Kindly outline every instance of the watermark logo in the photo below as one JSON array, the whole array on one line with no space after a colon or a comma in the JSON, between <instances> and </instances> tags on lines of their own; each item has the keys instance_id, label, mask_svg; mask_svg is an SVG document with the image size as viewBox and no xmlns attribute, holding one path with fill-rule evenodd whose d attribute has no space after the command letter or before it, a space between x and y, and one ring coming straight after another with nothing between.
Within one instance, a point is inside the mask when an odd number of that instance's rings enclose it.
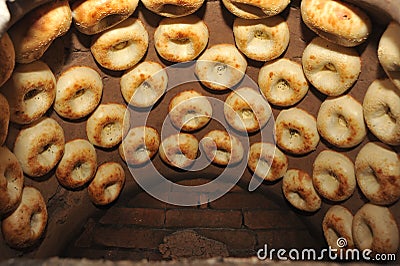
<instances>
[{"instance_id":1,"label":"watermark logo","mask_svg":"<svg viewBox=\"0 0 400 266\"><path fill-rule=\"evenodd\" d=\"M173 183L167 173L185 174L195 176L207 175L207 167L213 162L205 154L203 147L210 140L200 139L199 144L198 156L185 166L179 169L174 169L163 164L161 168L170 168L165 170L156 167L151 161L140 166L128 164L129 169L137 184L149 194L159 200L170 204L182 206L195 206L216 200L225 194L237 184L247 167L248 153L250 146L250 136L245 132L235 129L227 121L226 117L227 107L222 97L213 97L213 95L222 95L221 92L212 92L206 97L212 107L211 119L217 122L230 137L238 139L243 147L243 159L234 164L228 164L219 175L205 184L197 186L187 186ZM200 80L196 72L196 66L199 61L176 64L167 67L142 83L131 99L132 103L127 109L130 114L130 119L124 123L129 123L129 128L142 127L148 125L154 115L158 116L156 120L161 121L155 126L160 134L161 142L169 137L183 132L172 121L168 112L158 112L159 105L168 106L170 102L164 97L168 93L174 94L174 89L184 86L190 88L192 83L207 84L207 80ZM245 87L253 89L257 95L257 100L269 108L269 118L255 134L259 135L260 142L265 142L275 144L274 131L274 119L269 104L261 93L256 83L249 77L242 72L243 77L240 82L233 87L225 86L229 89L222 94L227 96L231 92ZM138 99L142 98L153 90L159 91L159 87L155 88L157 76L168 77L168 83L164 93L158 95L155 104L137 108ZM257 121L263 120L257 114L257 110L253 109L252 101L243 98L247 105L247 109L240 115L233 110L229 113L234 113L234 120L238 120L245 124L245 116L250 115L256 116ZM253 192L264 180L254 174L249 183L248 189ZM211 68L206 71L216 71L216 75L220 75L220 65L214 63L215 69ZM190 113L187 119L201 119L196 114ZM230 69L227 73L239 72L226 64L225 70ZM223 147L219 152L217 145L214 145L212 153L224 152ZM205 133L214 129L206 126L200 130ZM175 153L180 156L184 155L184 151ZM129 142L123 142L122 145L130 145ZM123 147L123 151L129 150L129 147ZM180 143L176 143L176 147L181 148ZM203 87L204 93L208 90Z\"/></svg>"},{"instance_id":2,"label":"watermark logo","mask_svg":"<svg viewBox=\"0 0 400 266\"><path fill-rule=\"evenodd\" d=\"M343 237L339 237L336 242L338 243L336 243L339 248L343 248L347 247L348 243L347 244L347 239Z\"/></svg>"},{"instance_id":3,"label":"watermark logo","mask_svg":"<svg viewBox=\"0 0 400 266\"><path fill-rule=\"evenodd\" d=\"M311 248L298 249L294 248L290 249L279 248L281 249L269 248L267 243L261 248L257 251L257 258L260 260L275 260L310 261L325 261L329 260L334 261L338 260L343 261L396 261L396 254L383 254L376 253L369 249L360 250L355 248L347 248L348 242L346 238L341 237L337 239L336 243L339 249L333 248L331 246L318 250Z\"/></svg>"}]
</instances>

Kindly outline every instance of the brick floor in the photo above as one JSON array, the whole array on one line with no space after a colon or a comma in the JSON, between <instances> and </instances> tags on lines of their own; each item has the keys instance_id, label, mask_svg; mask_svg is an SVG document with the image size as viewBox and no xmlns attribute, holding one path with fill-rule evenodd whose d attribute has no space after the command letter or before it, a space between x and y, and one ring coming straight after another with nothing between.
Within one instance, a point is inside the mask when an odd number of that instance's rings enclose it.
<instances>
[{"instance_id":1,"label":"brick floor","mask_svg":"<svg viewBox=\"0 0 400 266\"><path fill-rule=\"evenodd\" d=\"M162 257L158 249L163 242L165 237L178 231L186 229L192 229L202 236L224 243L232 257L243 257L254 256L259 248L266 244L272 248L287 248L318 247L315 241L310 235L301 221L301 216L293 212L286 206L279 206L276 202L261 194L243 190L238 187L234 192L229 192L220 199L199 206L183 207L166 204L142 192L105 211L103 216L91 218L87 223L82 233L73 240L66 253L69 257L85 257L93 259L103 258L112 260L117 259L142 260L161 260ZM180 182L186 185L193 185L205 183L204 179L195 179ZM170 195L184 197L185 195L177 195L182 192L175 191Z\"/></svg>"}]
</instances>

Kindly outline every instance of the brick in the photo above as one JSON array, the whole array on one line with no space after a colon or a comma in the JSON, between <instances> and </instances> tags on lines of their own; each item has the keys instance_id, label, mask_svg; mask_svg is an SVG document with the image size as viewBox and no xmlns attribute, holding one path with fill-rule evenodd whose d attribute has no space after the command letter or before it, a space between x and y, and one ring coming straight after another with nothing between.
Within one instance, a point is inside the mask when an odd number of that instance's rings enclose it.
<instances>
[{"instance_id":1,"label":"brick","mask_svg":"<svg viewBox=\"0 0 400 266\"><path fill-rule=\"evenodd\" d=\"M243 210L244 221L244 225L252 229L304 229L305 226L298 217L294 215L291 211L287 210L278 211L264 210Z\"/></svg>"},{"instance_id":2,"label":"brick","mask_svg":"<svg viewBox=\"0 0 400 266\"><path fill-rule=\"evenodd\" d=\"M100 224L122 224L126 225L128 224L141 226L152 227L161 227L164 225L165 215L165 210L161 209L139 208L110 208L106 213L100 220Z\"/></svg>"},{"instance_id":3,"label":"brick","mask_svg":"<svg viewBox=\"0 0 400 266\"><path fill-rule=\"evenodd\" d=\"M197 205L189 206L185 206L175 205L167 203L166 206L167 209L174 209L178 208L187 209L196 209L203 205L199 205L201 204L199 203L204 200L207 201L208 197L208 195L194 192L180 192L176 191L172 192L168 192L168 200L172 202L188 202L189 197L191 201ZM205 205L208 206L207 202Z\"/></svg>"},{"instance_id":4,"label":"brick","mask_svg":"<svg viewBox=\"0 0 400 266\"><path fill-rule=\"evenodd\" d=\"M195 227L214 228L240 228L242 224L242 215L240 211L221 211L205 209L172 209L166 211L166 227L191 228Z\"/></svg>"},{"instance_id":5,"label":"brick","mask_svg":"<svg viewBox=\"0 0 400 266\"><path fill-rule=\"evenodd\" d=\"M138 194L132 199L128 202L127 207L131 207L148 208L160 208L162 209L166 207L166 203L163 202L151 196L145 192L142 192Z\"/></svg>"},{"instance_id":6,"label":"brick","mask_svg":"<svg viewBox=\"0 0 400 266\"><path fill-rule=\"evenodd\" d=\"M259 208L277 210L282 208L277 204L271 200L259 193L229 193L214 201L210 202L210 207L214 209L255 209Z\"/></svg>"},{"instance_id":7,"label":"brick","mask_svg":"<svg viewBox=\"0 0 400 266\"><path fill-rule=\"evenodd\" d=\"M166 204L166 208L167 210L172 209L198 209L199 207L199 205L193 206L182 206L170 204ZM201 206L203 206L202 204Z\"/></svg>"},{"instance_id":8,"label":"brick","mask_svg":"<svg viewBox=\"0 0 400 266\"><path fill-rule=\"evenodd\" d=\"M311 236L307 230L286 230L283 232L280 230L261 230L256 232L257 238L257 242L256 249L262 248L266 243L269 249L274 248L318 248L318 244L316 240Z\"/></svg>"},{"instance_id":9,"label":"brick","mask_svg":"<svg viewBox=\"0 0 400 266\"><path fill-rule=\"evenodd\" d=\"M211 181L208 179L196 178L198 179L188 179L177 182L178 184L186 186L197 186L205 184Z\"/></svg>"},{"instance_id":10,"label":"brick","mask_svg":"<svg viewBox=\"0 0 400 266\"><path fill-rule=\"evenodd\" d=\"M154 261L158 261L162 260L162 256L158 250L147 250L125 249L125 250L110 248L75 248L71 249L64 255L69 258L85 258L95 260L103 259L106 260L125 260L136 261L145 260Z\"/></svg>"},{"instance_id":11,"label":"brick","mask_svg":"<svg viewBox=\"0 0 400 266\"><path fill-rule=\"evenodd\" d=\"M83 232L78 238L75 242L75 246L78 247L90 247L92 243L93 230L94 230L96 222L92 219L89 219L84 226L84 230Z\"/></svg>"},{"instance_id":12,"label":"brick","mask_svg":"<svg viewBox=\"0 0 400 266\"><path fill-rule=\"evenodd\" d=\"M136 248L153 249L158 248L159 244L163 243L163 238L167 235L171 234L173 231L169 230L159 229L137 229L124 227L120 228L100 226L95 228L94 232L93 241L97 244L103 246L109 247L132 248Z\"/></svg>"},{"instance_id":13,"label":"brick","mask_svg":"<svg viewBox=\"0 0 400 266\"><path fill-rule=\"evenodd\" d=\"M256 234L249 230L237 229L195 229L196 232L201 235L206 237L226 244L230 254L232 250L247 250L254 249L256 244Z\"/></svg>"},{"instance_id":14,"label":"brick","mask_svg":"<svg viewBox=\"0 0 400 266\"><path fill-rule=\"evenodd\" d=\"M149 208L161 208L159 209L168 208L182 208L182 206L168 204L157 199L153 197L145 192L139 193L126 204L125 205L126 207ZM177 183L188 186L192 186L204 184L210 181L206 179L191 179L187 180L184 180ZM171 192L166 196L170 197L184 197L188 195L186 195L177 191ZM245 190L236 185L230 190L232 191L241 192ZM199 197L204 197L207 195L201 193ZM207 207L206 204L199 206L202 208ZM192 207L184 207L187 208L197 208L198 206L194 206ZM218 189L218 184L217 187Z\"/></svg>"},{"instance_id":15,"label":"brick","mask_svg":"<svg viewBox=\"0 0 400 266\"><path fill-rule=\"evenodd\" d=\"M197 179L188 179L177 182L178 184L188 186L199 186L210 182L212 180L208 179L199 178ZM225 189L227 185L226 183L219 182L215 182L212 187L212 191L203 191L206 192L210 192L208 193L214 192L218 190L225 190ZM230 192L241 192L246 191L237 185L234 185L230 190Z\"/></svg>"}]
</instances>

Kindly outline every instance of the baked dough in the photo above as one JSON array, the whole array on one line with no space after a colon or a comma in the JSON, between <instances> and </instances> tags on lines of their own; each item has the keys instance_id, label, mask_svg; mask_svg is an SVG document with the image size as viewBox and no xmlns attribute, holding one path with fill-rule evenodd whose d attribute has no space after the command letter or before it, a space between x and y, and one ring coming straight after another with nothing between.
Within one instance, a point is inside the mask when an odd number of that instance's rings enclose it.
<instances>
[{"instance_id":1,"label":"baked dough","mask_svg":"<svg viewBox=\"0 0 400 266\"><path fill-rule=\"evenodd\" d=\"M159 148L160 142L160 138L159 134L155 128L149 127L136 127L129 130L126 136L119 147L119 153L121 157L128 165L139 166L143 165L152 159L157 152Z\"/></svg>"},{"instance_id":2,"label":"baked dough","mask_svg":"<svg viewBox=\"0 0 400 266\"><path fill-rule=\"evenodd\" d=\"M361 71L361 60L357 51L353 48L343 47L318 37L312 40L307 46L303 52L302 58L302 62L304 73L307 78L314 87L321 92L329 96L337 96L342 94L350 88L356 81Z\"/></svg>"},{"instance_id":3,"label":"baked dough","mask_svg":"<svg viewBox=\"0 0 400 266\"><path fill-rule=\"evenodd\" d=\"M77 119L82 118L88 115L97 107L100 102L103 90L103 85L101 77L97 71L89 67L83 66L73 66L62 73L59 77L57 83L54 110L61 116L68 119Z\"/></svg>"},{"instance_id":4,"label":"baked dough","mask_svg":"<svg viewBox=\"0 0 400 266\"><path fill-rule=\"evenodd\" d=\"M354 216L352 226L354 244L361 250L369 249L377 253L383 254L384 253L396 253L399 245L399 231L394 217L388 208L367 203L360 208Z\"/></svg>"},{"instance_id":5,"label":"baked dough","mask_svg":"<svg viewBox=\"0 0 400 266\"><path fill-rule=\"evenodd\" d=\"M198 141L195 136L185 133L179 133L170 136L164 139L161 144L159 148L159 154L161 159L167 164L173 167L182 169L186 169L193 164L198 152Z\"/></svg>"},{"instance_id":6,"label":"baked dough","mask_svg":"<svg viewBox=\"0 0 400 266\"><path fill-rule=\"evenodd\" d=\"M175 18L189 15L193 13L199 9L203 4L205 0L142 0L142 2L146 8L159 15L167 17Z\"/></svg>"},{"instance_id":7,"label":"baked dough","mask_svg":"<svg viewBox=\"0 0 400 266\"><path fill-rule=\"evenodd\" d=\"M201 141L201 147L204 152L207 158L214 163L218 165L227 166L234 165L242 161L244 154L244 149L243 145L239 139L235 136L225 131L221 130L212 130L205 135Z\"/></svg>"},{"instance_id":8,"label":"baked dough","mask_svg":"<svg viewBox=\"0 0 400 266\"><path fill-rule=\"evenodd\" d=\"M166 60L173 62L184 62L194 60L206 48L209 37L209 31L207 25L199 18L193 15L184 17L171 19L172 18L166 18L162 19L154 34L154 39L155 47L159 55Z\"/></svg>"},{"instance_id":9,"label":"baked dough","mask_svg":"<svg viewBox=\"0 0 400 266\"><path fill-rule=\"evenodd\" d=\"M242 132L248 132L250 133L255 132L263 128L267 123L271 116L272 112L271 108L268 103L262 96L258 91L249 87L242 87L231 92L228 96L225 101L224 108L224 112L225 118L229 125L235 129Z\"/></svg>"},{"instance_id":10,"label":"baked dough","mask_svg":"<svg viewBox=\"0 0 400 266\"><path fill-rule=\"evenodd\" d=\"M388 76L392 81L396 87L400 90L400 24L396 22L392 21L387 28L381 37L378 47L378 58L380 63Z\"/></svg>"},{"instance_id":11,"label":"baked dough","mask_svg":"<svg viewBox=\"0 0 400 266\"><path fill-rule=\"evenodd\" d=\"M271 104L284 107L295 105L297 103L307 94L309 88L308 83L304 75L303 70L301 65L295 62L285 58L282 58L271 63L267 63L260 69L258 79L258 84L262 93Z\"/></svg>"},{"instance_id":12,"label":"baked dough","mask_svg":"<svg viewBox=\"0 0 400 266\"><path fill-rule=\"evenodd\" d=\"M287 156L278 149L275 145L271 143L266 143L258 142L252 144L249 151L248 164L249 169L255 174L265 180L270 181L275 181L283 177L286 172L288 168L288 160Z\"/></svg>"},{"instance_id":13,"label":"baked dough","mask_svg":"<svg viewBox=\"0 0 400 266\"><path fill-rule=\"evenodd\" d=\"M60 184L69 189L76 189L81 187L92 180L96 172L97 166L97 156L96 151L94 147L91 143L86 140L82 139L77 139L69 141L65 145L65 151L63 156L57 168L55 173L56 177Z\"/></svg>"},{"instance_id":14,"label":"baked dough","mask_svg":"<svg viewBox=\"0 0 400 266\"><path fill-rule=\"evenodd\" d=\"M94 178L88 187L88 193L89 197L94 204L99 205L106 205L111 203L117 199L120 194L125 183L125 174L124 170L120 164L115 162L108 162L99 166L97 170L96 174Z\"/></svg>"},{"instance_id":15,"label":"baked dough","mask_svg":"<svg viewBox=\"0 0 400 266\"><path fill-rule=\"evenodd\" d=\"M225 90L231 88L241 81L245 74L247 66L247 61L233 44L219 44L213 46L205 51L199 58L196 63L195 72L200 82L205 86L212 90Z\"/></svg>"},{"instance_id":16,"label":"baked dough","mask_svg":"<svg viewBox=\"0 0 400 266\"><path fill-rule=\"evenodd\" d=\"M383 80L375 80L369 87L364 97L363 106L365 122L372 133L381 141L390 145L400 145L400 90L395 87L389 79Z\"/></svg>"},{"instance_id":17,"label":"baked dough","mask_svg":"<svg viewBox=\"0 0 400 266\"><path fill-rule=\"evenodd\" d=\"M12 248L21 249L35 245L45 233L48 217L47 208L43 197L39 191L32 187L24 187L23 189L21 202L16 210L9 216L3 220L1 226L4 239L7 244Z\"/></svg>"},{"instance_id":18,"label":"baked dough","mask_svg":"<svg viewBox=\"0 0 400 266\"><path fill-rule=\"evenodd\" d=\"M40 61L36 61L29 64L22 64L17 66L14 71L12 76L9 80L2 88L2 92L7 99L10 107L10 121L20 124L28 124L37 120L46 113L53 103L56 92L56 80L48 65Z\"/></svg>"},{"instance_id":19,"label":"baked dough","mask_svg":"<svg viewBox=\"0 0 400 266\"><path fill-rule=\"evenodd\" d=\"M372 28L370 19L363 11L356 7L343 1L327 0L301 0L301 14L303 21L309 28L320 36L332 42L340 45L349 47L356 46L364 42L368 37L371 32Z\"/></svg>"},{"instance_id":20,"label":"baked dough","mask_svg":"<svg viewBox=\"0 0 400 266\"><path fill-rule=\"evenodd\" d=\"M164 68L158 63L150 61L146 61L137 65L123 74L120 80L120 85L122 96L129 105L140 108L145 108L153 106L162 96L167 89L168 81L168 77Z\"/></svg>"},{"instance_id":21,"label":"baked dough","mask_svg":"<svg viewBox=\"0 0 400 266\"><path fill-rule=\"evenodd\" d=\"M69 29L72 22L72 15L68 0L57 0L41 5L26 15L10 28L9 33L14 45L16 62L21 63L30 63L41 58L42 56L55 39L66 34Z\"/></svg>"},{"instance_id":22,"label":"baked dough","mask_svg":"<svg viewBox=\"0 0 400 266\"><path fill-rule=\"evenodd\" d=\"M2 146L0 149L0 217L1 217L15 210L19 204L21 200L24 180L23 172L15 155L6 147Z\"/></svg>"},{"instance_id":23,"label":"baked dough","mask_svg":"<svg viewBox=\"0 0 400 266\"><path fill-rule=\"evenodd\" d=\"M257 1L249 0L222 0L225 7L232 13L236 16L246 19L257 19L274 16L282 12L289 4L291 0L261 0Z\"/></svg>"},{"instance_id":24,"label":"baked dough","mask_svg":"<svg viewBox=\"0 0 400 266\"><path fill-rule=\"evenodd\" d=\"M198 130L206 126L212 117L213 111L211 104L207 98L200 93L194 90L187 90L179 93L170 101L169 106L169 116L174 126L180 130L189 132Z\"/></svg>"},{"instance_id":25,"label":"baked dough","mask_svg":"<svg viewBox=\"0 0 400 266\"><path fill-rule=\"evenodd\" d=\"M355 146L362 142L366 136L366 128L364 122L363 109L360 103L351 96L349 95L345 95L337 98L328 99L323 102L320 107L317 118L317 125L318 131L323 138L336 147L345 148L350 148Z\"/></svg>"},{"instance_id":26,"label":"baked dough","mask_svg":"<svg viewBox=\"0 0 400 266\"><path fill-rule=\"evenodd\" d=\"M52 118L45 118L27 127L22 129L19 133L15 141L14 148L14 153L20 163L24 173L32 177L39 177L48 173L53 169L63 156L65 143L64 132L61 126Z\"/></svg>"},{"instance_id":27,"label":"baked dough","mask_svg":"<svg viewBox=\"0 0 400 266\"><path fill-rule=\"evenodd\" d=\"M106 104L100 104L93 114L88 118L86 125L86 131L88 139L93 145L104 148L111 148L117 145L122 141L123 137L128 130L130 126L130 114L125 105L121 104L113 103L108 103Z\"/></svg>"},{"instance_id":28,"label":"baked dough","mask_svg":"<svg viewBox=\"0 0 400 266\"><path fill-rule=\"evenodd\" d=\"M10 108L7 100L0 92L0 146L2 146L5 142L8 134L8 130L10 118Z\"/></svg>"},{"instance_id":29,"label":"baked dough","mask_svg":"<svg viewBox=\"0 0 400 266\"><path fill-rule=\"evenodd\" d=\"M278 116L275 122L276 142L279 147L285 151L294 154L303 155L315 150L318 144L320 139L317 128L315 117L300 108L289 108L291 109L281 111Z\"/></svg>"},{"instance_id":30,"label":"baked dough","mask_svg":"<svg viewBox=\"0 0 400 266\"><path fill-rule=\"evenodd\" d=\"M148 34L142 22L138 19L132 18L128 18L114 27L96 35L93 40L90 48L93 56L98 63L104 68L116 71L129 69L137 64L142 59L146 52L148 47Z\"/></svg>"},{"instance_id":31,"label":"baked dough","mask_svg":"<svg viewBox=\"0 0 400 266\"><path fill-rule=\"evenodd\" d=\"M289 169L285 174L283 178L282 185L283 194L288 201L292 205L296 208L300 210L308 212L312 212L316 211L320 208L321 204L321 200L313 186L311 177L305 172L301 170L295 169Z\"/></svg>"},{"instance_id":32,"label":"baked dough","mask_svg":"<svg viewBox=\"0 0 400 266\"><path fill-rule=\"evenodd\" d=\"M137 7L139 0L101 0L103 1L95 0L79 0L72 3L73 16L75 27L81 32L85 34L92 35L108 29L120 23L132 15Z\"/></svg>"},{"instance_id":33,"label":"baked dough","mask_svg":"<svg viewBox=\"0 0 400 266\"><path fill-rule=\"evenodd\" d=\"M331 150L324 150L318 154L313 164L313 183L316 190L322 197L332 201L342 201L348 199L354 193L356 186L356 182L354 166L353 162L345 155Z\"/></svg>"},{"instance_id":34,"label":"baked dough","mask_svg":"<svg viewBox=\"0 0 400 266\"><path fill-rule=\"evenodd\" d=\"M250 20L241 18L237 18L234 20L233 29L234 37L236 45L241 52L245 54L248 58L259 61L268 61L279 57L286 49L289 43L290 35L288 26L285 20L279 16L275 16L259 20Z\"/></svg>"},{"instance_id":35,"label":"baked dough","mask_svg":"<svg viewBox=\"0 0 400 266\"><path fill-rule=\"evenodd\" d=\"M14 46L8 34L4 33L2 37L0 37L0 87L11 77L15 64L15 53Z\"/></svg>"},{"instance_id":36,"label":"baked dough","mask_svg":"<svg viewBox=\"0 0 400 266\"><path fill-rule=\"evenodd\" d=\"M341 248L348 249L354 249L354 243L352 233L352 228L353 216L351 212L346 208L342 206L338 205L334 205L327 211L324 217L322 224L323 231L327 244L333 249L341 250ZM344 238L347 242L347 246L338 246L338 242L340 238Z\"/></svg>"},{"instance_id":37,"label":"baked dough","mask_svg":"<svg viewBox=\"0 0 400 266\"><path fill-rule=\"evenodd\" d=\"M388 205L397 201L400 197L400 157L393 151L382 147L374 143L370 142L365 145L359 152L356 158L355 163L356 176L358 185L363 193L372 203L380 205Z\"/></svg>"}]
</instances>

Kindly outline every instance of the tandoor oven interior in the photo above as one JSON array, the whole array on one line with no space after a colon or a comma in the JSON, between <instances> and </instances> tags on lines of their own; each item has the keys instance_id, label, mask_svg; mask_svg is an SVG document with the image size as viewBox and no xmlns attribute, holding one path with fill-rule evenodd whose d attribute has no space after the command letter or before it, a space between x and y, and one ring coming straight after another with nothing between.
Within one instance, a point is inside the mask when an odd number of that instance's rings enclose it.
<instances>
[{"instance_id":1,"label":"tandoor oven interior","mask_svg":"<svg viewBox=\"0 0 400 266\"><path fill-rule=\"evenodd\" d=\"M280 181L271 183L265 182L253 192L247 191L251 173L247 168L238 183L224 196L214 201L189 207L171 205L153 198L141 189L118 154L118 148L109 149L96 149L99 164L109 161L120 162L126 173L126 183L118 200L109 206L99 207L92 204L88 197L86 188L74 191L63 188L54 176L54 171L39 180L25 177L25 185L34 186L40 190L47 204L49 218L45 235L39 244L27 250L12 250L0 239L0 261L12 258L25 258L46 259L52 257L121 260L169 260L179 258L204 258L204 254L212 253L215 257L252 257L266 244L272 248L311 248L320 249L327 246L322 233L321 223L326 211L335 203L324 201L320 210L310 214L296 210L283 198ZM113 102L125 104L119 89L119 80L123 72L107 70L98 65L93 58L90 51L91 36L81 34L72 24L67 34L55 40L41 59L48 64L56 77L64 70L73 65L86 65L100 71L104 86L102 103ZM351 1L365 9L373 20L373 31L367 42L356 48L362 59L362 70L359 79L349 93L361 103L367 87L375 78L384 78L385 74L379 64L376 52L379 39L385 29L390 17L400 18L390 6L400 4L395 1ZM210 31L209 47L215 44L224 43L234 44L232 29L234 16L218 1L209 0L195 14L204 20ZM290 31L290 44L282 56L300 62L303 50L316 35L302 23L299 9L300 1L294 0L281 14L287 20ZM212 165L203 172L183 172L168 168L157 155L152 162L171 180L183 185L193 186L207 183L220 172L221 168ZM161 17L148 10L140 2L133 16L141 20L149 34L149 48L143 60L155 61L167 67L172 64L160 57L155 50L153 36ZM191 88L201 91L205 95L225 100L227 93L214 94L195 82L179 87L166 94L154 109L151 124L161 125L168 110L168 103L176 92ZM85 128L86 120L70 121L62 119L51 108L47 115L55 119L64 128L66 141L78 138L86 138ZM333 147L321 140L316 151L304 156L289 156L289 168L299 168L312 174L312 163L320 151ZM326 97L310 86L308 94L297 106L316 116L321 103ZM352 197L341 204L355 213L367 200L357 188ZM248 66L246 74L255 81L264 63L247 59ZM353 162L359 150L366 142L378 140L370 133L361 145L347 150L338 150L349 156ZM15 139L21 127L11 123L6 145L12 150ZM206 128L195 133L199 139L211 128L220 128L220 124L212 122ZM396 203L389 207L400 225L400 205ZM273 107L274 118L281 112L279 108ZM250 136L250 141L257 140L258 136ZM198 197L208 197L206 192ZM180 193L175 191L168 191L164 193L176 193ZM399 147L392 147L398 153Z\"/></svg>"}]
</instances>

